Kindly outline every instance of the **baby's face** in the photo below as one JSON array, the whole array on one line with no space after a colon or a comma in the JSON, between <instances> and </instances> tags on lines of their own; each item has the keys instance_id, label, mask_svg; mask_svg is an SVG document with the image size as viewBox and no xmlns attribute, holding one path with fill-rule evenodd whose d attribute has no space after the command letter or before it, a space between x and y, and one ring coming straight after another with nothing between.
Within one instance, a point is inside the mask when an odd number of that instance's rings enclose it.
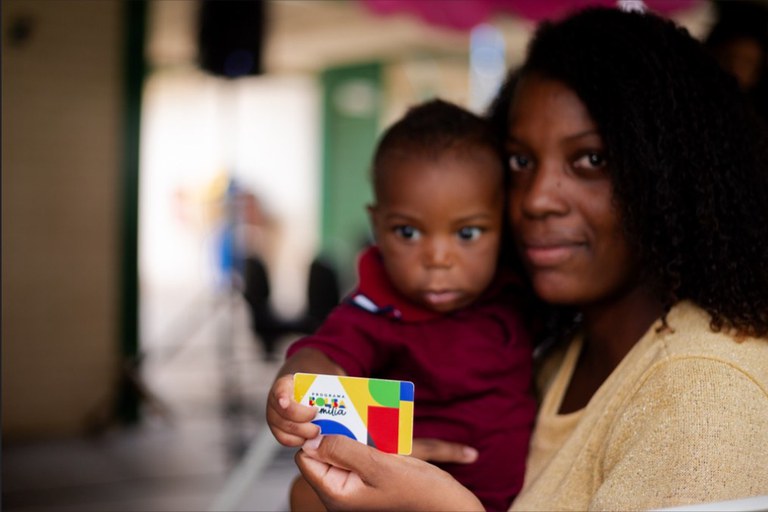
<instances>
[{"instance_id":1,"label":"baby's face","mask_svg":"<svg viewBox=\"0 0 768 512\"><path fill-rule=\"evenodd\" d=\"M487 288L494 276L503 226L504 187L502 165L491 151L480 151L469 153L447 153L436 159L417 157L402 159L386 170L386 177L380 183L377 192L378 203L369 208L377 243L382 254L386 271L395 288L411 301L436 312L444 313L469 305Z\"/></svg>"}]
</instances>

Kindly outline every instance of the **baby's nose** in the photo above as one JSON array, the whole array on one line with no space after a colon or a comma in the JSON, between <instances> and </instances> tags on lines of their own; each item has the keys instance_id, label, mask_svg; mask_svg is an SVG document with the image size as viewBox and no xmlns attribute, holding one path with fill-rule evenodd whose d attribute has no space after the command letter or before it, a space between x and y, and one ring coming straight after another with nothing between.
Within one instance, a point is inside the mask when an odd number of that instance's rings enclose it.
<instances>
[{"instance_id":1,"label":"baby's nose","mask_svg":"<svg viewBox=\"0 0 768 512\"><path fill-rule=\"evenodd\" d=\"M425 266L429 268L446 268L451 266L452 258L450 244L445 241L439 240L434 240L426 245L424 258Z\"/></svg>"}]
</instances>

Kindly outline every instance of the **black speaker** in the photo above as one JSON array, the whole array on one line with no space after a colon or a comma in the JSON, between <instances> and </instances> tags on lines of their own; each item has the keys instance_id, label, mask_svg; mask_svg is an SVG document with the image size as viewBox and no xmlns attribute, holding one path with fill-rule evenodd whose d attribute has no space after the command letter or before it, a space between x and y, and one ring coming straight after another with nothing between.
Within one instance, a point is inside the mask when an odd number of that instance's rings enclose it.
<instances>
[{"instance_id":1,"label":"black speaker","mask_svg":"<svg viewBox=\"0 0 768 512\"><path fill-rule=\"evenodd\" d=\"M266 18L266 0L202 0L199 13L198 58L201 68L215 75L232 78L263 73L262 62L262 55L264 43Z\"/></svg>"}]
</instances>

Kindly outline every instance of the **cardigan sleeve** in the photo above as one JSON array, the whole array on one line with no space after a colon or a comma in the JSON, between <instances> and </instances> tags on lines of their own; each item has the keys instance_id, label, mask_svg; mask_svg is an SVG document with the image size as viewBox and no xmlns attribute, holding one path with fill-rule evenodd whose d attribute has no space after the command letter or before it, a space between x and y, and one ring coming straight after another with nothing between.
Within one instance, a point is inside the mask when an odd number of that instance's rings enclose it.
<instances>
[{"instance_id":1,"label":"cardigan sleeve","mask_svg":"<svg viewBox=\"0 0 768 512\"><path fill-rule=\"evenodd\" d=\"M677 356L660 362L650 369L620 413L604 446L605 455L594 481L601 482L590 505L593 510L636 510L728 500L768 494L768 390L747 372L732 363L713 358Z\"/></svg>"}]
</instances>

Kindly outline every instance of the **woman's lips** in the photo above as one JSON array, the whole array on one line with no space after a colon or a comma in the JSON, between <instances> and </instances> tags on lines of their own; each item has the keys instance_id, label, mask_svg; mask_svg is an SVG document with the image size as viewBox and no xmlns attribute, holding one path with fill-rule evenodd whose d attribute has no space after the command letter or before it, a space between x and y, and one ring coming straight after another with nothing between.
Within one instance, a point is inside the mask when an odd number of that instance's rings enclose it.
<instances>
[{"instance_id":1,"label":"woman's lips","mask_svg":"<svg viewBox=\"0 0 768 512\"><path fill-rule=\"evenodd\" d=\"M576 252L581 250L585 244L578 242L556 242L554 243L543 243L525 244L523 247L523 252L526 259L533 267L553 267L564 263L572 258Z\"/></svg>"}]
</instances>

